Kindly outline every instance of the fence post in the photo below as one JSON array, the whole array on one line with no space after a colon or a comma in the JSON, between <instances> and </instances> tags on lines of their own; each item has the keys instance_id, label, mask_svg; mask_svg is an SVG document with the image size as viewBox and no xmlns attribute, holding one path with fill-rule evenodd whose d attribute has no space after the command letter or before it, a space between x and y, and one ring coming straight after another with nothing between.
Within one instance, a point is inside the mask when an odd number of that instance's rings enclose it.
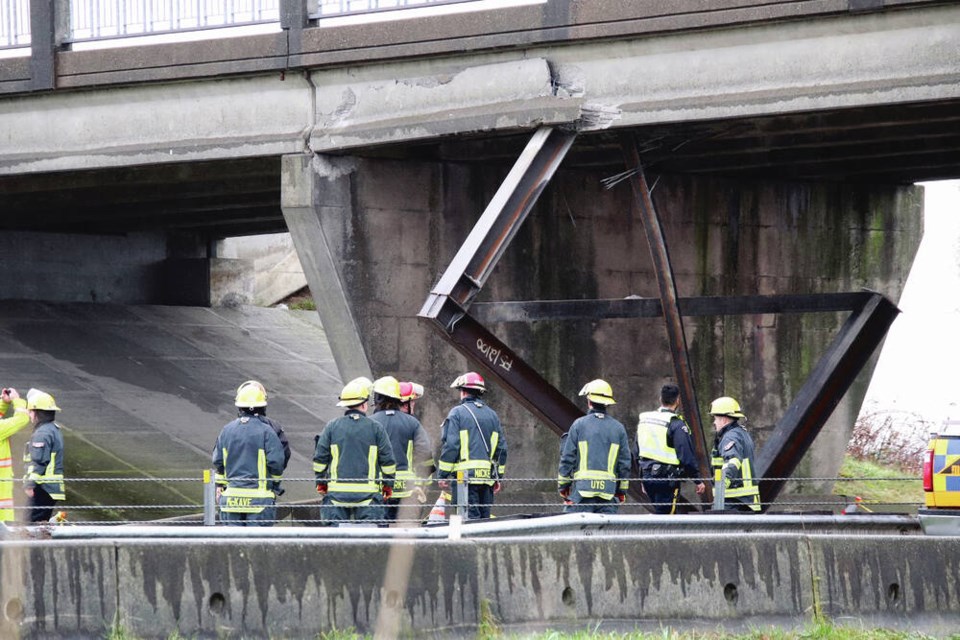
<instances>
[{"instance_id":1,"label":"fence post","mask_svg":"<svg viewBox=\"0 0 960 640\"><path fill-rule=\"evenodd\" d=\"M210 469L205 469L203 475L204 489L203 496L204 500L203 507L203 523L206 527L215 525L216 504L216 485Z\"/></svg>"},{"instance_id":2,"label":"fence post","mask_svg":"<svg viewBox=\"0 0 960 640\"><path fill-rule=\"evenodd\" d=\"M714 494L713 511L723 511L725 508L725 481L722 467L715 470L714 481Z\"/></svg>"}]
</instances>

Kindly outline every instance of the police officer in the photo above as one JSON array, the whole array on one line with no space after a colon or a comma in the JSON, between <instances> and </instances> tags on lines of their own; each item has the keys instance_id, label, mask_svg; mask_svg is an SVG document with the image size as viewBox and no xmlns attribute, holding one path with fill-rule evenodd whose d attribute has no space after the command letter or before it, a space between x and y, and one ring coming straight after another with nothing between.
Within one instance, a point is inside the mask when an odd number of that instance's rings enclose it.
<instances>
[{"instance_id":1,"label":"police officer","mask_svg":"<svg viewBox=\"0 0 960 640\"><path fill-rule=\"evenodd\" d=\"M64 463L64 443L60 426L54 423L56 412L60 410L51 394L31 388L27 394L26 406L30 422L34 428L30 439L26 446L24 458L25 465L24 490L29 499L30 513L30 522L46 522L52 517L54 503L65 500L65 490L63 473Z\"/></svg>"},{"instance_id":2,"label":"police officer","mask_svg":"<svg viewBox=\"0 0 960 640\"><path fill-rule=\"evenodd\" d=\"M673 384L664 384L660 391L660 406L659 410L640 413L634 453L638 460L643 489L652 502L655 514L674 514L680 485L679 479L693 479L699 477L699 467L689 428L680 413L680 388ZM696 493L701 494L707 489L703 481L696 481Z\"/></svg>"},{"instance_id":3,"label":"police officer","mask_svg":"<svg viewBox=\"0 0 960 640\"><path fill-rule=\"evenodd\" d=\"M381 424L366 416L371 388L371 382L363 377L349 381L342 389L337 406L346 408L345 415L328 423L317 438L313 465L319 494L323 496L322 519L332 523L352 520L374 522L383 520L383 500L391 499L396 471L396 463L389 437Z\"/></svg>"},{"instance_id":4,"label":"police officer","mask_svg":"<svg viewBox=\"0 0 960 640\"><path fill-rule=\"evenodd\" d=\"M468 519L489 519L494 497L500 490L507 457L507 444L499 418L495 411L480 399L486 390L483 378L478 374L471 371L457 377L450 386L459 390L460 403L451 409L442 426L441 447L438 469L439 485L443 491L448 491L451 485L450 478L455 478L461 471L467 486ZM458 501L457 489L455 485L451 495L452 505Z\"/></svg>"},{"instance_id":5,"label":"police officer","mask_svg":"<svg viewBox=\"0 0 960 640\"><path fill-rule=\"evenodd\" d=\"M238 409L238 418L225 425L218 436L212 455L212 459L219 496L220 518L224 524L235 526L272 526L276 519L275 488L279 486L286 460L283 444L273 427L266 421L262 413L267 404L265 391L262 386L248 381L238 388L234 404Z\"/></svg>"},{"instance_id":6,"label":"police officer","mask_svg":"<svg viewBox=\"0 0 960 640\"><path fill-rule=\"evenodd\" d=\"M425 501L421 479L430 477L434 470L432 447L429 437L417 418L401 410L402 394L401 383L391 376L385 376L373 382L373 391L376 408L371 418L383 426L389 437L396 462L396 476L393 487L392 497L384 501L385 505L385 520L396 521L401 500L416 494L421 503Z\"/></svg>"},{"instance_id":7,"label":"police officer","mask_svg":"<svg viewBox=\"0 0 960 640\"><path fill-rule=\"evenodd\" d=\"M751 437L737 420L745 417L738 402L732 397L720 397L711 403L710 414L714 416L714 426L716 430L716 437L712 454L712 466L725 482L725 504L728 508L757 514L761 509L758 486L754 481L753 471L754 445Z\"/></svg>"},{"instance_id":8,"label":"police officer","mask_svg":"<svg viewBox=\"0 0 960 640\"><path fill-rule=\"evenodd\" d=\"M615 403L610 385L602 379L587 382L578 395L587 397L588 413L573 422L565 439L559 464L558 485L561 496L570 503L565 510L615 514L628 489L631 461L629 445L625 428L621 423L607 414L607 408Z\"/></svg>"}]
</instances>

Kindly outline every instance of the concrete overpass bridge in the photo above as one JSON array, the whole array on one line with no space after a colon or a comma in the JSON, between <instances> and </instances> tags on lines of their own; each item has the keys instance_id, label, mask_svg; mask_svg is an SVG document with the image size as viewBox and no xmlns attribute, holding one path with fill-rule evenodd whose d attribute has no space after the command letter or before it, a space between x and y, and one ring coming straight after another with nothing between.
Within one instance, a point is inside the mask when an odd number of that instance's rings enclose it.
<instances>
[{"instance_id":1,"label":"concrete overpass bridge","mask_svg":"<svg viewBox=\"0 0 960 640\"><path fill-rule=\"evenodd\" d=\"M282 31L238 38L82 51L64 45L61 14L35 6L31 56L4 59L0 72L0 223L11 246L3 255L4 298L70 303L205 305L212 280L230 269L210 248L221 237L287 230L294 236L340 376L388 372L425 381L433 392L422 416L435 436L449 400L439 393L467 363L415 318L422 303L537 128L545 126L577 134L562 162L498 267L483 300L657 297L657 274L628 184L607 191L602 180L624 171L623 135L636 143L671 252L676 291L685 296L828 293L870 288L897 300L920 236L921 193L912 183L960 175L960 9L954 3L919 0L682 1L668 4L587 0L550 0L538 4L356 25L315 21L301 2L281 2ZM684 321L694 381L700 398L731 394L741 398L762 442L773 430L845 319L835 312L800 317L759 311L737 318L714 315ZM583 319L497 325L504 339L567 398L586 380L601 375L615 384L625 422L652 403L661 382L676 377L661 319ZM514 434L513 468L528 476L553 476L555 442L517 403L493 394ZM801 469L807 475L832 477L867 383L870 366L851 386ZM209 389L229 408L230 387ZM96 415L96 404L79 402L78 415Z\"/></svg>"},{"instance_id":2,"label":"concrete overpass bridge","mask_svg":"<svg viewBox=\"0 0 960 640\"><path fill-rule=\"evenodd\" d=\"M619 418L629 426L676 370L661 318L641 315L627 296L658 299L660 276L628 179L608 191L605 180L637 165L624 157L624 139L646 170L678 294L703 306L705 297L839 293L867 287L897 300L921 233L921 181L960 175L960 6L921 0L674 1L550 0L540 4L361 25L317 21L301 3L281 3L282 31L233 39L84 51L66 46L61 17L34 3L31 55L0 63L0 228L3 232L0 379L6 385L48 387L65 406L69 478L191 474L232 409L232 391L241 379L261 377L271 391L271 410L293 435L292 475L308 476L311 437L331 415L340 377L390 373L428 383L422 418L434 437L450 399L441 391L468 362L416 316L514 165L546 127L574 138L485 281L469 293L477 301L606 299L622 315L491 322L505 342L563 395L572 398L585 380L601 375L614 383ZM562 536L534 537L521 525L509 541L390 541L305 541L306 528L275 528L284 541L228 538L191 547L163 538L4 542L0 563L3 632L8 637L92 636L116 619L136 633L291 635L355 626L445 634L477 628L488 612L514 629L608 621L631 626L683 619L694 593L709 624L803 621L813 612L944 632L956 617L955 540L924 538L898 521L885 530L873 520L856 539L817 531L803 515L710 527L707 537L680 522L636 516L581 522L562 516ZM716 313L684 318L690 370L699 397L739 396L763 449L846 321L835 307L800 316L757 307L738 317ZM282 311L208 308L211 282L237 271L213 249L221 237L290 230L319 306L324 333ZM554 477L556 438L497 387L490 396L507 424L512 477ZM839 402L796 474L832 477L872 369L868 363ZM70 499L93 503L146 495L126 485L105 497L73 480ZM511 496L551 492L550 482L528 489L506 488ZM716 556L718 541L733 552Z\"/></svg>"}]
</instances>

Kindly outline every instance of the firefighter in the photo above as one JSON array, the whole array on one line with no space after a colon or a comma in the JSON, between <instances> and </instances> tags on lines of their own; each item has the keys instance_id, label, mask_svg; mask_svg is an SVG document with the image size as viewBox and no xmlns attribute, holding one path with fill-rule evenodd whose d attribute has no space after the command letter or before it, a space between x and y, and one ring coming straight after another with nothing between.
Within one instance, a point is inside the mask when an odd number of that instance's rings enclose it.
<instances>
[{"instance_id":1,"label":"firefighter","mask_svg":"<svg viewBox=\"0 0 960 640\"><path fill-rule=\"evenodd\" d=\"M460 402L451 409L442 426L442 438L438 472L439 485L444 492L450 491L452 504L456 504L458 499L456 485L451 492L450 478L455 478L461 471L467 486L468 519L489 519L494 497L500 490L507 457L507 443L499 418L495 411L480 399L486 390L483 378L478 374L471 371L457 377L450 386L459 391Z\"/></svg>"},{"instance_id":2,"label":"firefighter","mask_svg":"<svg viewBox=\"0 0 960 640\"><path fill-rule=\"evenodd\" d=\"M642 412L639 416L634 454L638 459L642 488L650 499L656 514L671 514L675 513L681 478L694 479L699 477L699 468L690 430L680 413L680 390L675 384L664 384L660 391L660 408L655 411ZM701 481L696 481L696 493L702 494L707 486Z\"/></svg>"},{"instance_id":3,"label":"firefighter","mask_svg":"<svg viewBox=\"0 0 960 640\"><path fill-rule=\"evenodd\" d=\"M291 451L288 439L281 424L275 420L266 416L266 409L268 401L267 393L263 384L255 380L248 380L238 387L235 403L239 410L241 398L244 394L244 387L253 386L257 388L256 396L257 400L256 406L250 407L253 413L262 421L272 428L279 438L284 453L283 472L285 472L291 456ZM271 488L278 498L286 492L281 486L281 481L271 481Z\"/></svg>"},{"instance_id":4,"label":"firefighter","mask_svg":"<svg viewBox=\"0 0 960 640\"><path fill-rule=\"evenodd\" d=\"M573 422L565 439L559 465L558 484L560 494L568 505L565 511L616 514L628 488L631 463L630 449L625 428L621 423L607 414L607 408L615 403L610 385L602 379L589 381L578 394L587 398L588 413Z\"/></svg>"},{"instance_id":5,"label":"firefighter","mask_svg":"<svg viewBox=\"0 0 960 640\"><path fill-rule=\"evenodd\" d=\"M373 391L376 408L371 418L381 424L388 434L396 462L396 477L394 482L392 498L385 500L384 518L389 522L396 521L401 500L416 495L419 502L424 502L426 498L422 488L423 479L431 476L435 469L432 453L432 445L428 435L417 418L401 410L402 396L402 385L393 376L385 376L373 382Z\"/></svg>"},{"instance_id":6,"label":"firefighter","mask_svg":"<svg viewBox=\"0 0 960 640\"><path fill-rule=\"evenodd\" d=\"M714 416L714 426L717 432L712 454L712 465L719 479L723 478L725 485L725 504L727 508L753 513L759 513L761 509L758 486L754 481L753 473L754 445L751 437L737 420L745 417L738 402L732 397L720 397L711 403L710 414Z\"/></svg>"},{"instance_id":7,"label":"firefighter","mask_svg":"<svg viewBox=\"0 0 960 640\"><path fill-rule=\"evenodd\" d=\"M27 392L26 407L30 422L34 428L30 439L26 446L24 458L25 465L24 490L29 499L30 513L30 522L47 522L53 514L53 507L56 502L65 500L65 490L63 472L64 443L60 426L55 423L56 412L60 410L52 396L40 390L32 389Z\"/></svg>"},{"instance_id":8,"label":"firefighter","mask_svg":"<svg viewBox=\"0 0 960 640\"><path fill-rule=\"evenodd\" d=\"M366 378L358 378L347 383L342 389L337 406L346 408L344 415L328 423L317 438L313 465L318 492L323 498L321 519L334 523L351 520L364 521L383 521L383 500L391 500L396 470L396 464L391 443L386 431L380 423L366 416L371 388L371 383Z\"/></svg>"},{"instance_id":9,"label":"firefighter","mask_svg":"<svg viewBox=\"0 0 960 640\"><path fill-rule=\"evenodd\" d=\"M415 409L416 401L423 397L424 393L424 388L421 384L413 382L400 382L401 401L400 406L400 410L405 413L413 415Z\"/></svg>"},{"instance_id":10,"label":"firefighter","mask_svg":"<svg viewBox=\"0 0 960 640\"><path fill-rule=\"evenodd\" d=\"M10 446L10 438L20 431L30 423L26 400L21 398L16 390L12 388L4 388L0 394L0 416L6 415L12 407L14 413L9 417L0 419L0 521L14 521L13 476L12 458Z\"/></svg>"},{"instance_id":11,"label":"firefighter","mask_svg":"<svg viewBox=\"0 0 960 640\"><path fill-rule=\"evenodd\" d=\"M285 465L284 447L276 431L264 418L263 411L267 404L265 391L260 383L252 384L248 381L238 388L234 404L238 409L238 418L224 426L216 441L212 456L218 493L221 520L225 525L240 526L272 526L276 519L276 489L279 485Z\"/></svg>"}]
</instances>

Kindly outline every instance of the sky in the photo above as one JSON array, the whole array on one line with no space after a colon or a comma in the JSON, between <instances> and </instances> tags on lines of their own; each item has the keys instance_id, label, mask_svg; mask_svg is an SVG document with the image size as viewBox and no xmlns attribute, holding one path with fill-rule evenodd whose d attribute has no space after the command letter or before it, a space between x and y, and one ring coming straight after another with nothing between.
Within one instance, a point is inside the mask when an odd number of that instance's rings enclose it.
<instances>
[{"instance_id":1,"label":"sky","mask_svg":"<svg viewBox=\"0 0 960 640\"><path fill-rule=\"evenodd\" d=\"M919 249L898 305L902 312L889 331L867 393L863 411L883 411L905 421L922 419L936 426L948 418L960 419L960 180L925 183L924 232Z\"/></svg>"}]
</instances>

